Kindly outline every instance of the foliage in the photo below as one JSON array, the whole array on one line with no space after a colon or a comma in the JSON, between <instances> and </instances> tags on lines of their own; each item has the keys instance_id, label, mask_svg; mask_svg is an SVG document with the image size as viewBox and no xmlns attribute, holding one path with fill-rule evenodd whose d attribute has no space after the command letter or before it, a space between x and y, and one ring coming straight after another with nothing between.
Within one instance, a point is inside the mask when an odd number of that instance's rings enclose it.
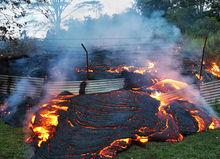
<instances>
[{"instance_id":1,"label":"foliage","mask_svg":"<svg viewBox=\"0 0 220 159\"><path fill-rule=\"evenodd\" d=\"M38 12L44 16L49 22L51 26L51 32L53 32L57 35L59 33L61 33L61 25L65 23L66 19L67 20L78 10L86 7L91 9L91 8L99 6L99 10L102 7L100 2L96 0L89 1L85 1L81 3L77 3L76 5L72 5L73 0L35 0L36 2L32 4L32 5L31 9ZM67 7L71 8L67 11ZM43 23L44 25L46 24L44 23Z\"/></svg>"},{"instance_id":2,"label":"foliage","mask_svg":"<svg viewBox=\"0 0 220 159\"><path fill-rule=\"evenodd\" d=\"M28 0L0 0L0 40L2 40L13 39L18 38L21 33L21 29L25 24L26 23L19 22L18 19L25 16L25 11L24 6L30 3L30 1Z\"/></svg>"},{"instance_id":3,"label":"foliage","mask_svg":"<svg viewBox=\"0 0 220 159\"><path fill-rule=\"evenodd\" d=\"M145 15L151 14L153 12L151 11L159 10L163 10L165 13L165 17L169 20L174 23L181 28L182 32L186 32L200 37L211 33L215 33L216 31L220 29L220 24L219 17L220 19L220 14L218 9L220 8L220 3L219 1L211 0L200 0L196 1L188 0L155 0L157 1L149 0L137 0L136 5L137 8ZM150 14L149 12L150 9Z\"/></svg>"},{"instance_id":4,"label":"foliage","mask_svg":"<svg viewBox=\"0 0 220 159\"><path fill-rule=\"evenodd\" d=\"M164 16L169 22L173 23L178 26L183 34L194 39L204 39L205 35L209 37L208 42L208 46L207 50L209 54L208 57L216 57L220 60L219 54L220 52L220 35L219 37L220 31L220 0L199 0L195 1L191 0L155 0L157 1L151 0L136 0L136 8L143 14L147 16L154 11L159 10L164 10Z\"/></svg>"}]
</instances>

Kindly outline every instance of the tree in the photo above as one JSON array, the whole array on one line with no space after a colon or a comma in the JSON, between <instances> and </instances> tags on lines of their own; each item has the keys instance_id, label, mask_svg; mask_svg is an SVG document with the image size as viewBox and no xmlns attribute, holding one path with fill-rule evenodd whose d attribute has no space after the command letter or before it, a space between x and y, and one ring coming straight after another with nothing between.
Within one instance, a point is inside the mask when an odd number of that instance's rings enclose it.
<instances>
[{"instance_id":1,"label":"tree","mask_svg":"<svg viewBox=\"0 0 220 159\"><path fill-rule=\"evenodd\" d=\"M143 14L146 15L150 15L153 11L158 10L162 10L166 12L168 11L168 9L175 5L173 5L173 1L171 0L136 0L136 6L139 11Z\"/></svg>"},{"instance_id":2,"label":"tree","mask_svg":"<svg viewBox=\"0 0 220 159\"><path fill-rule=\"evenodd\" d=\"M154 11L158 10L162 10L165 12L164 16L171 22L175 23L181 30L184 33L188 33L193 34L196 36L203 36L218 31L218 27L219 25L217 20L216 19L220 14L219 10L220 6L220 2L217 0L195 0L197 1L189 0L140 0L136 0L136 5L139 10L145 15L150 14Z\"/></svg>"},{"instance_id":3,"label":"tree","mask_svg":"<svg viewBox=\"0 0 220 159\"><path fill-rule=\"evenodd\" d=\"M19 37L22 31L21 28L27 23L22 23L18 21L18 19L25 16L25 11L24 6L30 3L30 1L28 0L0 0L0 40L14 39Z\"/></svg>"},{"instance_id":4,"label":"tree","mask_svg":"<svg viewBox=\"0 0 220 159\"><path fill-rule=\"evenodd\" d=\"M213 2L210 7L211 7L210 12L209 10L209 14L211 17L215 17L219 20L217 21L220 21L220 1L218 0L213 0Z\"/></svg>"},{"instance_id":5,"label":"tree","mask_svg":"<svg viewBox=\"0 0 220 159\"><path fill-rule=\"evenodd\" d=\"M61 24L65 21L76 11L81 8L91 6L89 7L98 6L96 5L100 6L101 5L99 1L95 0L96 1L86 1L82 3L80 3L74 6L71 6L72 8L70 13L66 13L66 10L68 6L70 6L73 1L74 0L36 0L36 1L33 6L35 8L39 11L40 11L42 15L44 15L45 18L48 19L52 27L56 34L60 32L61 30Z\"/></svg>"}]
</instances>

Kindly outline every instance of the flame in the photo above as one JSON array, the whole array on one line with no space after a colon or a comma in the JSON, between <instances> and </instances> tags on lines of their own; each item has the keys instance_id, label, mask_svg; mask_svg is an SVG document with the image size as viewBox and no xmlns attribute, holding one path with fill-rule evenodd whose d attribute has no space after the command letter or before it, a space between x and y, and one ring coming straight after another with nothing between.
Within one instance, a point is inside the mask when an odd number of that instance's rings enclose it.
<instances>
[{"instance_id":1,"label":"flame","mask_svg":"<svg viewBox=\"0 0 220 159\"><path fill-rule=\"evenodd\" d=\"M219 78L220 78L220 66L218 66L216 62L212 62L211 65L211 67L207 69L207 71L216 76Z\"/></svg>"}]
</instances>

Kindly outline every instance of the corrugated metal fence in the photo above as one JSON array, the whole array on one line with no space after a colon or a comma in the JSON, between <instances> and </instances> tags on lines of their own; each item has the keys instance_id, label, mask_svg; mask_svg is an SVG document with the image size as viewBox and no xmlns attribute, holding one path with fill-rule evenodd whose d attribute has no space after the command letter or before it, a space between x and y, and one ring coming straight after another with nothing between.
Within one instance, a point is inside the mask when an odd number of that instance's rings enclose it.
<instances>
[{"instance_id":1,"label":"corrugated metal fence","mask_svg":"<svg viewBox=\"0 0 220 159\"><path fill-rule=\"evenodd\" d=\"M0 92L4 93L5 94L11 94L17 92L22 95L23 94L30 95L32 98L33 96L37 97L41 96L44 92L45 85L46 87L47 93L51 94L56 95L64 91L68 91L72 93L77 94L79 93L80 85L82 81L73 81L53 82L46 82L43 78L23 77L16 76L0 75ZM97 93L110 92L110 91L122 89L124 86L124 79L122 78L118 78L116 79L112 79L94 80L90 80L86 82L87 84L86 90L85 90L87 94Z\"/></svg>"},{"instance_id":2,"label":"corrugated metal fence","mask_svg":"<svg viewBox=\"0 0 220 159\"><path fill-rule=\"evenodd\" d=\"M75 81L53 82L47 82L47 85L43 78L25 77L16 76L0 75L0 91L1 93L10 94L17 92L20 94L26 94L32 96L37 96L37 97L41 96L43 92L44 94L45 83L47 87L46 89L49 94L58 94L64 91L68 91L72 93L77 94L79 93L80 85L81 81ZM118 78L116 79L91 80L87 81L86 93L88 94L97 93L110 92L110 91L122 89L124 85L124 78ZM220 81L212 81L214 82L202 83L200 86L201 93L207 102L211 104L217 101L219 101L220 103ZM168 99L172 99L175 97L172 95L176 93L172 92L171 92L166 94L166 98Z\"/></svg>"},{"instance_id":3,"label":"corrugated metal fence","mask_svg":"<svg viewBox=\"0 0 220 159\"><path fill-rule=\"evenodd\" d=\"M218 102L216 101L220 102L220 80L216 81L214 81L206 83L202 83L200 86L200 90L202 95L208 103L212 104L213 103Z\"/></svg>"}]
</instances>

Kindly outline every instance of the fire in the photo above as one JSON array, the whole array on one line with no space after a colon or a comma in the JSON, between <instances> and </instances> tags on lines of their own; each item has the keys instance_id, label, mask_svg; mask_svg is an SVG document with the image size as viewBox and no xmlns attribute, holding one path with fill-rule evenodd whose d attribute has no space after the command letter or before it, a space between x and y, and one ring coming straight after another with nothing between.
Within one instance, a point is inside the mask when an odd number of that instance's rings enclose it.
<instances>
[{"instance_id":1,"label":"fire","mask_svg":"<svg viewBox=\"0 0 220 159\"><path fill-rule=\"evenodd\" d=\"M59 117L58 112L61 111L67 111L68 109L68 107L67 106L59 105L59 103L62 103L67 101L69 100L64 100L63 97L58 98L60 99L53 99L50 104L43 104L41 105L38 113L33 115L32 114L30 127L33 132L35 137L37 137L37 143L38 147L41 147L42 143L45 142L52 137L55 131L55 128L58 124L58 119Z\"/></svg>"},{"instance_id":2,"label":"fire","mask_svg":"<svg viewBox=\"0 0 220 159\"><path fill-rule=\"evenodd\" d=\"M207 71L216 76L219 78L220 78L220 66L218 66L216 62L212 62L211 65L211 67L207 69Z\"/></svg>"}]
</instances>

